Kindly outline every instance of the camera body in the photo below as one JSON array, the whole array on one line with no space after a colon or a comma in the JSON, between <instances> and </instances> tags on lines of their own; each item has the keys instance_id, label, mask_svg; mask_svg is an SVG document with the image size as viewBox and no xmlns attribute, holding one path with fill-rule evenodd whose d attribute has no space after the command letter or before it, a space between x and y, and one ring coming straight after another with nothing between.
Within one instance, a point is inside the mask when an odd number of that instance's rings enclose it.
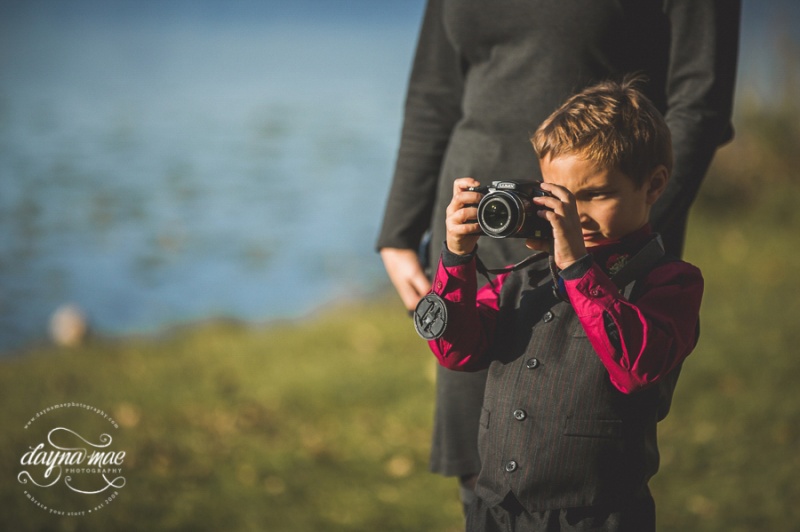
<instances>
[{"instance_id":1,"label":"camera body","mask_svg":"<svg viewBox=\"0 0 800 532\"><path fill-rule=\"evenodd\" d=\"M537 212L541 210L549 210L533 203L533 197L553 196L540 188L540 182L493 181L488 187L474 187L469 190L486 193L478 205L478 215L477 220L483 233L494 238L530 238L545 239L552 238L552 227L548 220L539 217Z\"/></svg>"}]
</instances>

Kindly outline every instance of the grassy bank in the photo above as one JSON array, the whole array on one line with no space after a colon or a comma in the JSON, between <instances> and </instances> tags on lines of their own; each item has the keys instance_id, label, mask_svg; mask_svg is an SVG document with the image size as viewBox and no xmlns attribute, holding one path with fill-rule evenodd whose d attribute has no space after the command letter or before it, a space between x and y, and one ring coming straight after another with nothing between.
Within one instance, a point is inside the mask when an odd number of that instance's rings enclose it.
<instances>
[{"instance_id":1,"label":"grassy bank","mask_svg":"<svg viewBox=\"0 0 800 532\"><path fill-rule=\"evenodd\" d=\"M793 185L763 193L760 204L753 211L733 209L733 214L720 219L711 212L700 212L693 218L694 235L686 252L689 259L702 267L707 283L701 315L701 342L685 365L671 415L660 426L662 471L651 484L659 505L660 530L741 531L800 529L800 507L795 503L800 494L798 445L800 441L800 398L795 377L800 373L800 328L797 321L800 316L800 281L796 273L800 267L800 254L796 244L800 221L794 206L800 191Z\"/></svg>"},{"instance_id":2,"label":"grassy bank","mask_svg":"<svg viewBox=\"0 0 800 532\"><path fill-rule=\"evenodd\" d=\"M308 320L251 327L226 322L202 324L153 338L97 340L77 349L46 348L0 363L3 406L0 414L0 530L92 530L447 531L461 528L460 512L454 482L425 472L432 418L433 361L393 295L373 303L330 309ZM708 287L702 309L702 342L685 365L671 416L661 425L662 471L653 482L661 531L795 530L800 526L798 445L800 441L800 396L797 392L800 298L797 187L785 180L743 195L747 180L724 180L712 174L693 218L686 257L703 269ZM103 408L115 421L114 442L127 452L123 467L126 484L108 507L83 517L53 516L29 501L18 478L21 457L34 442L27 425L36 412L67 401Z\"/></svg>"},{"instance_id":3,"label":"grassy bank","mask_svg":"<svg viewBox=\"0 0 800 532\"><path fill-rule=\"evenodd\" d=\"M432 361L416 337L409 320L395 303L385 301L363 307L331 310L305 323L275 324L265 328L249 328L229 323L213 323L177 331L161 338L98 343L76 350L47 350L0 365L0 383L5 399L0 418L3 429L0 465L0 524L3 530L431 530L446 530L460 521L454 484L425 473L431 420ZM18 462L30 443L22 427L35 412L67 400L105 408L120 424L117 441L126 449L127 484L110 506L90 517L52 517L22 496L22 486L14 480L21 467Z\"/></svg>"}]
</instances>

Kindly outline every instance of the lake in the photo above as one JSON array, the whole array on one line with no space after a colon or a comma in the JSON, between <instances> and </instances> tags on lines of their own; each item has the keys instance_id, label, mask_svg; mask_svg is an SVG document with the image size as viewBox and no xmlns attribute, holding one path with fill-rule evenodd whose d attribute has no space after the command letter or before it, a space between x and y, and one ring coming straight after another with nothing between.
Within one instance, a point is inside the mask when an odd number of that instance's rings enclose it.
<instances>
[{"instance_id":1,"label":"lake","mask_svg":"<svg viewBox=\"0 0 800 532\"><path fill-rule=\"evenodd\" d=\"M43 340L49 318L57 307L70 301L84 309L94 330L102 334L153 332L167 325L218 316L255 320L299 316L331 301L368 294L387 283L374 246L398 142L404 91L422 6L419 0L389 10L364 2L345 2L349 10L333 10L330 3L307 1L280 7L277 2L246 3L190 2L136 4L82 1L21 4L3 16L0 91L0 351Z\"/></svg>"},{"instance_id":2,"label":"lake","mask_svg":"<svg viewBox=\"0 0 800 532\"><path fill-rule=\"evenodd\" d=\"M4 2L0 8L0 354L45 340L49 316L64 303L75 303L85 311L94 330L103 335L150 333L169 325L220 316L256 321L302 316L330 302L367 295L388 285L374 246L398 145L404 91L424 1L382 3L364 0L226 1L218 0L157 2L92 0ZM764 90L766 58L772 57L763 37L771 28L766 4L746 4L743 40L743 70L758 68L759 90ZM797 20L797 4L778 2Z\"/></svg>"}]
</instances>

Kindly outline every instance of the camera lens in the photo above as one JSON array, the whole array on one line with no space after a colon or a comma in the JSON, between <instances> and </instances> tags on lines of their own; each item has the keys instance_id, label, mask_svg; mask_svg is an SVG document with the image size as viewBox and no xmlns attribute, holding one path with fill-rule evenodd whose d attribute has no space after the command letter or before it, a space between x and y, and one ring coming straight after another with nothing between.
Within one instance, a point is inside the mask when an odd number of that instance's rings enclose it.
<instances>
[{"instance_id":1,"label":"camera lens","mask_svg":"<svg viewBox=\"0 0 800 532\"><path fill-rule=\"evenodd\" d=\"M521 184L513 182L494 182L500 184L495 188L490 188L488 193L482 198L478 205L477 217L480 228L485 235L495 238L506 238L510 237L525 238L546 238L552 235L552 229L548 221L539 217L536 212L543 209L533 203L533 197L547 194L532 184Z\"/></svg>"},{"instance_id":2,"label":"camera lens","mask_svg":"<svg viewBox=\"0 0 800 532\"><path fill-rule=\"evenodd\" d=\"M493 232L499 233L509 226L510 220L509 204L504 199L500 198L495 198L486 203L482 212L482 222L487 229Z\"/></svg>"},{"instance_id":3,"label":"camera lens","mask_svg":"<svg viewBox=\"0 0 800 532\"><path fill-rule=\"evenodd\" d=\"M519 229L520 218L523 214L519 200L513 195L505 191L496 191L484 197L478 208L478 220L482 230L489 236L496 238L505 238L514 235Z\"/></svg>"}]
</instances>

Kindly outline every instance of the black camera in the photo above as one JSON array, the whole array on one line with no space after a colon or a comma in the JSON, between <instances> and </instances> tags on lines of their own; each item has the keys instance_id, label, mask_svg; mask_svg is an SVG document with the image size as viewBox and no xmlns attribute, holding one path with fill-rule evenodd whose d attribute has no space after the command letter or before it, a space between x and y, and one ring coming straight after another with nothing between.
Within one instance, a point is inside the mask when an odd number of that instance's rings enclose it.
<instances>
[{"instance_id":1,"label":"black camera","mask_svg":"<svg viewBox=\"0 0 800 532\"><path fill-rule=\"evenodd\" d=\"M493 181L488 187L470 187L470 191L485 193L478 205L478 223L483 233L494 238L534 238L541 239L552 238L552 227L547 219L541 218L536 214L539 210L549 210L533 203L533 197L553 196L540 188L540 182Z\"/></svg>"}]
</instances>

